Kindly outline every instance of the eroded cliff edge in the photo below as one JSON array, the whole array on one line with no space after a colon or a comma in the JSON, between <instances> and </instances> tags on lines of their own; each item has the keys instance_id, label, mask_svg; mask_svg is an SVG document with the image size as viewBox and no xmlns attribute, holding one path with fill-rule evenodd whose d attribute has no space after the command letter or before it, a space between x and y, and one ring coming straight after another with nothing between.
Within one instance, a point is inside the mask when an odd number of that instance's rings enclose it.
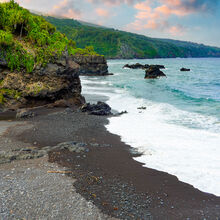
<instances>
[{"instance_id":1,"label":"eroded cliff edge","mask_svg":"<svg viewBox=\"0 0 220 220\"><path fill-rule=\"evenodd\" d=\"M59 102L64 105L69 106L80 106L84 104L85 100L81 93L81 85L79 75L108 75L108 68L105 58L94 51L93 47L89 46L82 48L77 48L76 43L57 31L55 27L46 21L43 17L32 14L27 10L21 7L15 1L11 1L4 3L0 3L0 9L1 13L0 22L0 109L14 109L39 106Z\"/></svg>"},{"instance_id":2,"label":"eroded cliff edge","mask_svg":"<svg viewBox=\"0 0 220 220\"><path fill-rule=\"evenodd\" d=\"M80 65L80 75L94 76L98 76L111 75L108 71L108 67L107 62L104 56L94 55L89 56L75 55L76 56L72 56L73 61Z\"/></svg>"},{"instance_id":3,"label":"eroded cliff edge","mask_svg":"<svg viewBox=\"0 0 220 220\"><path fill-rule=\"evenodd\" d=\"M1 68L0 75L0 89L1 93L0 100L0 106L3 108L15 109L25 107L33 107L47 104L56 102L58 100L66 100L70 105L74 105L78 106L83 104L85 101L84 97L81 94L81 85L79 76L80 66L71 59L71 57L63 57L52 63L48 63L45 67L37 67L32 73L28 73L24 71L20 72L14 71L10 71L7 67Z\"/></svg>"},{"instance_id":4,"label":"eroded cliff edge","mask_svg":"<svg viewBox=\"0 0 220 220\"><path fill-rule=\"evenodd\" d=\"M30 74L25 71L11 71L7 66L5 60L1 59L0 64L0 108L14 109L39 106L52 103L56 103L59 101L65 103L70 106L80 106L84 104L85 100L81 93L81 83L79 75L108 75L108 67L105 58L102 56L82 56L79 55L75 56L63 56L55 61L49 63L44 67L36 67Z\"/></svg>"}]
</instances>

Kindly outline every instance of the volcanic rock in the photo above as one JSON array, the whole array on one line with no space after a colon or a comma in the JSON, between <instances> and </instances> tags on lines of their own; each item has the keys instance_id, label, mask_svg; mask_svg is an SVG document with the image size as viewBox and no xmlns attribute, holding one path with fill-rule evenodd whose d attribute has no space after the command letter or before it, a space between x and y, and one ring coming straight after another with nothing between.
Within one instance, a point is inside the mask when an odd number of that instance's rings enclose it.
<instances>
[{"instance_id":1,"label":"volcanic rock","mask_svg":"<svg viewBox=\"0 0 220 220\"><path fill-rule=\"evenodd\" d=\"M90 55L91 56L74 55L76 56L72 56L72 60L80 66L79 70L79 74L81 75L94 76L113 75L108 72L108 67L107 62L104 56Z\"/></svg>"},{"instance_id":2,"label":"volcanic rock","mask_svg":"<svg viewBox=\"0 0 220 220\"><path fill-rule=\"evenodd\" d=\"M186 68L181 68L180 71L190 71L190 69Z\"/></svg>"},{"instance_id":3,"label":"volcanic rock","mask_svg":"<svg viewBox=\"0 0 220 220\"><path fill-rule=\"evenodd\" d=\"M130 64L132 65L127 64L123 66L123 68L138 69L147 69L151 67L155 67L161 69L165 69L165 66L163 65L151 65L145 64L143 65L139 63L135 63L137 64Z\"/></svg>"},{"instance_id":4,"label":"volcanic rock","mask_svg":"<svg viewBox=\"0 0 220 220\"><path fill-rule=\"evenodd\" d=\"M108 115L112 115L111 111L111 107L107 104L103 102L99 102L101 101L97 102L97 104L93 104L87 103L82 106L81 109L82 112L87 112L92 115L100 115L104 116Z\"/></svg>"},{"instance_id":5,"label":"volcanic rock","mask_svg":"<svg viewBox=\"0 0 220 220\"><path fill-rule=\"evenodd\" d=\"M166 76L158 67L152 66L150 67L146 70L145 79L154 79L159 77L163 77Z\"/></svg>"},{"instance_id":6,"label":"volcanic rock","mask_svg":"<svg viewBox=\"0 0 220 220\"><path fill-rule=\"evenodd\" d=\"M5 66L0 74L0 92L2 95L2 99L0 96L0 103L4 108L13 109L23 108L39 106L51 103L54 103L58 100L64 100L68 102L68 106L74 105L75 106L80 106L84 104L85 100L81 93L81 84L79 76L80 72L80 65L73 61L72 57L63 57L53 62L49 63L44 67L36 67L32 73L11 71Z\"/></svg>"},{"instance_id":7,"label":"volcanic rock","mask_svg":"<svg viewBox=\"0 0 220 220\"><path fill-rule=\"evenodd\" d=\"M149 68L149 65L147 64L143 65L139 63L134 64L129 65L129 64L124 65L123 69L124 68L137 69L145 69Z\"/></svg>"}]
</instances>

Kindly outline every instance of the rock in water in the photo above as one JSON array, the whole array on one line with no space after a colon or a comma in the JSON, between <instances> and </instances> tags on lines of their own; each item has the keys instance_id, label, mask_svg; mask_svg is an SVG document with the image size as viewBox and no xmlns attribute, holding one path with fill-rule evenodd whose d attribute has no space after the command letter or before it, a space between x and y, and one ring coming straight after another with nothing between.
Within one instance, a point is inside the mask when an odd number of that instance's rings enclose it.
<instances>
[{"instance_id":1,"label":"rock in water","mask_svg":"<svg viewBox=\"0 0 220 220\"><path fill-rule=\"evenodd\" d=\"M181 68L180 71L190 71L190 69L186 68Z\"/></svg>"},{"instance_id":2,"label":"rock in water","mask_svg":"<svg viewBox=\"0 0 220 220\"><path fill-rule=\"evenodd\" d=\"M143 106L141 107L136 108L139 110L146 110L147 108Z\"/></svg>"},{"instance_id":3,"label":"rock in water","mask_svg":"<svg viewBox=\"0 0 220 220\"><path fill-rule=\"evenodd\" d=\"M120 116L124 114L125 114L129 113L126 111L122 111L113 115L116 116Z\"/></svg>"},{"instance_id":4,"label":"rock in water","mask_svg":"<svg viewBox=\"0 0 220 220\"><path fill-rule=\"evenodd\" d=\"M100 115L104 116L108 115L112 115L111 111L111 107L107 104L103 102L99 102L101 101L97 102L97 104L92 104L88 103L84 104L81 108L82 112L88 112L89 114L96 115Z\"/></svg>"},{"instance_id":5,"label":"rock in water","mask_svg":"<svg viewBox=\"0 0 220 220\"><path fill-rule=\"evenodd\" d=\"M150 67L146 70L145 79L154 79L159 77L163 77L166 76L159 68L155 66L152 66Z\"/></svg>"},{"instance_id":6,"label":"rock in water","mask_svg":"<svg viewBox=\"0 0 220 220\"><path fill-rule=\"evenodd\" d=\"M123 69L124 68L137 69L145 69L149 67L149 65L147 64L143 65L139 63L134 64L129 65L129 64L124 65Z\"/></svg>"},{"instance_id":7,"label":"rock in water","mask_svg":"<svg viewBox=\"0 0 220 220\"><path fill-rule=\"evenodd\" d=\"M165 69L165 66L163 65L151 65L148 67L155 67L161 69Z\"/></svg>"},{"instance_id":8,"label":"rock in water","mask_svg":"<svg viewBox=\"0 0 220 220\"><path fill-rule=\"evenodd\" d=\"M79 71L80 75L94 76L98 76L111 75L113 75L108 72L108 67L107 62L104 56L100 56L94 55L95 56L89 55L91 56L74 55L76 56L72 56L73 61L79 65L80 67Z\"/></svg>"},{"instance_id":9,"label":"rock in water","mask_svg":"<svg viewBox=\"0 0 220 220\"><path fill-rule=\"evenodd\" d=\"M165 66L163 65L151 65L145 64L143 65L139 63L135 63L137 64L130 64L132 65L127 64L123 66L123 68L138 69L147 69L151 67L156 67L160 69L165 69Z\"/></svg>"},{"instance_id":10,"label":"rock in water","mask_svg":"<svg viewBox=\"0 0 220 220\"><path fill-rule=\"evenodd\" d=\"M84 104L85 100L81 93L81 84L79 76L80 72L80 65L73 61L72 57L67 57L63 56L58 60L49 63L44 67L36 67L32 73L20 72L12 72L6 67L1 66L3 69L0 73L0 90L4 97L0 98L0 104L6 109L14 109L32 107L39 106L51 103L54 103L59 100L64 100L68 102L68 106L80 106Z\"/></svg>"}]
</instances>

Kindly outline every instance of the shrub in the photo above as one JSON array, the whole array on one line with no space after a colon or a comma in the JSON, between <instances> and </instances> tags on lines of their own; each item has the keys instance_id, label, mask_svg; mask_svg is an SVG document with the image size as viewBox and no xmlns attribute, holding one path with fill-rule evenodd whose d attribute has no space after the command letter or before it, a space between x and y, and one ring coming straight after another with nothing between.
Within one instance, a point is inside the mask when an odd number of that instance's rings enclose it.
<instances>
[{"instance_id":1,"label":"shrub","mask_svg":"<svg viewBox=\"0 0 220 220\"><path fill-rule=\"evenodd\" d=\"M97 53L95 53L93 47L87 47L83 49L76 48L76 43L73 41L68 39L65 35L58 32L54 26L46 21L43 17L31 14L28 10L24 9L12 0L7 3L0 3L0 50L2 50L8 64L8 67L12 70L16 70L20 71L23 67L28 72L32 72L36 65L45 65L49 62L60 56L67 50L71 54L93 55Z\"/></svg>"}]
</instances>

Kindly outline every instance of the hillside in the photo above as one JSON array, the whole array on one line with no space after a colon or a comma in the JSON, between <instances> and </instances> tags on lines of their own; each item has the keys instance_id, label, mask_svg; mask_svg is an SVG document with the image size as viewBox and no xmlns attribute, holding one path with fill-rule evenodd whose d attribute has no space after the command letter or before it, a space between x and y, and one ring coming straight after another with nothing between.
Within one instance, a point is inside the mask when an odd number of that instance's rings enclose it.
<instances>
[{"instance_id":1,"label":"hillside","mask_svg":"<svg viewBox=\"0 0 220 220\"><path fill-rule=\"evenodd\" d=\"M0 63L6 63L8 67L12 70L17 70L26 69L27 72L32 72L36 66L43 65L43 66L54 59L62 55L63 53L68 51L69 54L95 54L92 47L87 47L84 49L77 48L74 41L70 40L56 29L53 25L47 22L43 17L34 15L27 10L21 7L16 3L13 0L8 3L0 3Z\"/></svg>"},{"instance_id":2,"label":"hillside","mask_svg":"<svg viewBox=\"0 0 220 220\"><path fill-rule=\"evenodd\" d=\"M10 2L4 3L0 3L0 89L0 113L2 109L17 109L23 107L35 106L53 103L62 99L66 106L79 105L83 104L85 100L81 95L81 85L79 75L86 67L86 73L89 72L91 63L95 62L96 65L92 65L92 72L99 71L101 75L107 73L107 67L106 62L103 56L98 56L91 46L85 47L84 49L78 48L73 40L69 40L65 35L56 30L56 27L49 23L41 16L34 15L29 11L21 7L12 0Z\"/></svg>"},{"instance_id":3,"label":"hillside","mask_svg":"<svg viewBox=\"0 0 220 220\"><path fill-rule=\"evenodd\" d=\"M188 57L220 57L220 48L212 47L194 43L188 42L171 40L167 39L157 39L151 38L141 35L131 33L108 28L95 26L71 19L63 19L52 17L45 17L45 19L57 27L57 31L58 30L65 34L68 38L72 39L76 42L78 46L83 48L87 45L92 45L96 51L100 54L104 55L108 58L155 58Z\"/></svg>"}]
</instances>

